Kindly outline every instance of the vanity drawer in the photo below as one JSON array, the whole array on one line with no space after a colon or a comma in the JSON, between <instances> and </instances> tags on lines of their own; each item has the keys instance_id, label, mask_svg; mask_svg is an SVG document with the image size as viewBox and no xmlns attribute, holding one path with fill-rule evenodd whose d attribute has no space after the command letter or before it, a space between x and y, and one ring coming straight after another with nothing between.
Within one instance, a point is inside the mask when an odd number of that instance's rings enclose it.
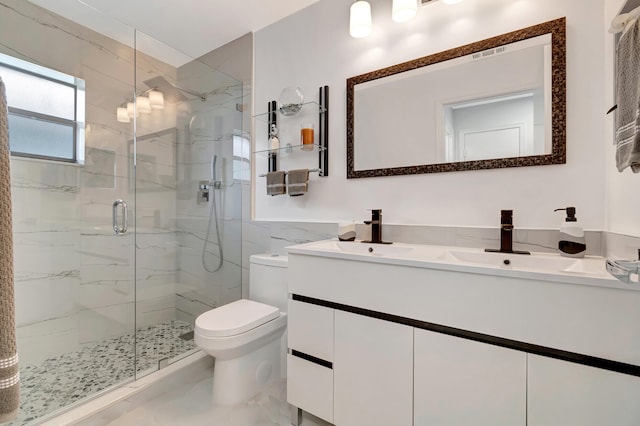
<instances>
[{"instance_id":1,"label":"vanity drawer","mask_svg":"<svg viewBox=\"0 0 640 426\"><path fill-rule=\"evenodd\" d=\"M289 299L288 304L288 346L289 348L320 359L326 361L332 362L334 355L334 310L330 308L314 305Z\"/></svg>"},{"instance_id":2,"label":"vanity drawer","mask_svg":"<svg viewBox=\"0 0 640 426\"><path fill-rule=\"evenodd\" d=\"M287 402L292 405L312 414L333 424L333 370L292 355L288 353L287 358Z\"/></svg>"}]
</instances>

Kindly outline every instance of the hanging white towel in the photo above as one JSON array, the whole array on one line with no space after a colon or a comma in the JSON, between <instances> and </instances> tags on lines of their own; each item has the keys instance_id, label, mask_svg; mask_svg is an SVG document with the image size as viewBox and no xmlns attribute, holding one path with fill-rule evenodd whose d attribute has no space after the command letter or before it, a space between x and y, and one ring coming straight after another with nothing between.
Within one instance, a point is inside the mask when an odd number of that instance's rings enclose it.
<instances>
[{"instance_id":1,"label":"hanging white towel","mask_svg":"<svg viewBox=\"0 0 640 426\"><path fill-rule=\"evenodd\" d=\"M8 129L7 104L4 83L0 77L0 213L3 223L0 227L0 423L12 420L17 416L19 405L19 374L15 327L14 279L13 268L12 213L10 176L10 159Z\"/></svg>"},{"instance_id":2,"label":"hanging white towel","mask_svg":"<svg viewBox=\"0 0 640 426\"><path fill-rule=\"evenodd\" d=\"M616 129L615 141L616 145L616 166L620 173L629 166L634 173L640 172L640 37L640 20L635 19L620 37L616 52L617 78L616 96L617 100Z\"/></svg>"}]
</instances>

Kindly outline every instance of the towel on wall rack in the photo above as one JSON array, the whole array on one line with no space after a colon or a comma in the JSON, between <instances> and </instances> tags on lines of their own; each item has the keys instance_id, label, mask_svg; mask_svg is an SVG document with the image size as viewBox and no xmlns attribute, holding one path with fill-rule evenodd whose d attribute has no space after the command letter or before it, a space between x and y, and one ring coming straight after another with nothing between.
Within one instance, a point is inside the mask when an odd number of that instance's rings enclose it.
<instances>
[{"instance_id":1,"label":"towel on wall rack","mask_svg":"<svg viewBox=\"0 0 640 426\"><path fill-rule=\"evenodd\" d=\"M289 170L288 175L287 189L290 196L300 196L305 194L308 189L309 169L299 169L295 170Z\"/></svg>"},{"instance_id":2,"label":"towel on wall rack","mask_svg":"<svg viewBox=\"0 0 640 426\"><path fill-rule=\"evenodd\" d=\"M282 195L286 193L285 179L286 173L285 171L274 171L266 174L266 181L267 195L271 195L273 196L278 195Z\"/></svg>"},{"instance_id":3,"label":"towel on wall rack","mask_svg":"<svg viewBox=\"0 0 640 426\"><path fill-rule=\"evenodd\" d=\"M617 82L616 86L617 112L615 125L616 159L616 166L620 173L629 166L634 173L640 172L640 62L640 20L635 19L620 37L616 51Z\"/></svg>"}]
</instances>

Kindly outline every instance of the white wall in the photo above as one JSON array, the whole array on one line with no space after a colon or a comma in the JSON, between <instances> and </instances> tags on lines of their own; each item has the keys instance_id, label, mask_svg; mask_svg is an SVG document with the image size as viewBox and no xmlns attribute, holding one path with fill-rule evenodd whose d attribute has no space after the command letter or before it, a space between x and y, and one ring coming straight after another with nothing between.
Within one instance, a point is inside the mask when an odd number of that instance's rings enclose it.
<instances>
[{"instance_id":1,"label":"white wall","mask_svg":"<svg viewBox=\"0 0 640 426\"><path fill-rule=\"evenodd\" d=\"M557 228L562 218L552 209L576 205L579 217L586 229L603 229L605 222L605 175L604 112L607 108L604 96L603 0L471 0L452 6L437 2L421 8L416 19L404 24L396 24L390 20L391 0L371 0L374 31L367 39L354 39L348 35L349 3L342 0L323 0L291 16L255 33L254 90L254 113L265 112L269 100L277 100L282 89L290 85L299 85L309 99L316 99L318 86L330 85L330 176L325 178L312 175L308 194L302 197L266 196L264 179L256 176L267 171L267 158L257 156L255 160L254 216L256 220L328 222L349 219L364 220L369 215L366 209L383 208L385 223L463 226L497 226L500 209L513 208L515 225L522 228ZM567 16L567 164L524 168L355 179L346 180L346 79L359 74L564 16ZM317 166L316 154L306 158L297 153L280 162L283 169ZM266 149L266 123L254 119L255 149Z\"/></svg>"},{"instance_id":2,"label":"white wall","mask_svg":"<svg viewBox=\"0 0 640 426\"><path fill-rule=\"evenodd\" d=\"M638 197L638 189L640 185L640 176L636 175L627 169L620 173L615 166L615 148L613 144L614 126L614 114L609 114L606 118L606 122L604 142L606 149L607 181L606 229L611 232L636 236L640 236L640 222L638 214L640 210L640 197ZM614 102L614 64L615 60L614 56L615 36L606 32L605 37L605 112ZM608 29L611 21L618 13L626 2L625 0L605 0L604 26Z\"/></svg>"}]
</instances>

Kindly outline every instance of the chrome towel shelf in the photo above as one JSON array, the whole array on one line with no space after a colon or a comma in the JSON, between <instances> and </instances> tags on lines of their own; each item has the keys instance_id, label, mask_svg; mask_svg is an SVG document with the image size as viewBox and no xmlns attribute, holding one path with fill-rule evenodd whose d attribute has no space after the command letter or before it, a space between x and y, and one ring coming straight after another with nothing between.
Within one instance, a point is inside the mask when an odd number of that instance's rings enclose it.
<instances>
[{"instance_id":1,"label":"chrome towel shelf","mask_svg":"<svg viewBox=\"0 0 640 426\"><path fill-rule=\"evenodd\" d=\"M314 168L316 169L309 169L309 172L312 173L316 173L322 171L318 168ZM266 174L259 174L261 175L257 175L260 177L266 177ZM286 170L285 173L286 174L287 174Z\"/></svg>"}]
</instances>

